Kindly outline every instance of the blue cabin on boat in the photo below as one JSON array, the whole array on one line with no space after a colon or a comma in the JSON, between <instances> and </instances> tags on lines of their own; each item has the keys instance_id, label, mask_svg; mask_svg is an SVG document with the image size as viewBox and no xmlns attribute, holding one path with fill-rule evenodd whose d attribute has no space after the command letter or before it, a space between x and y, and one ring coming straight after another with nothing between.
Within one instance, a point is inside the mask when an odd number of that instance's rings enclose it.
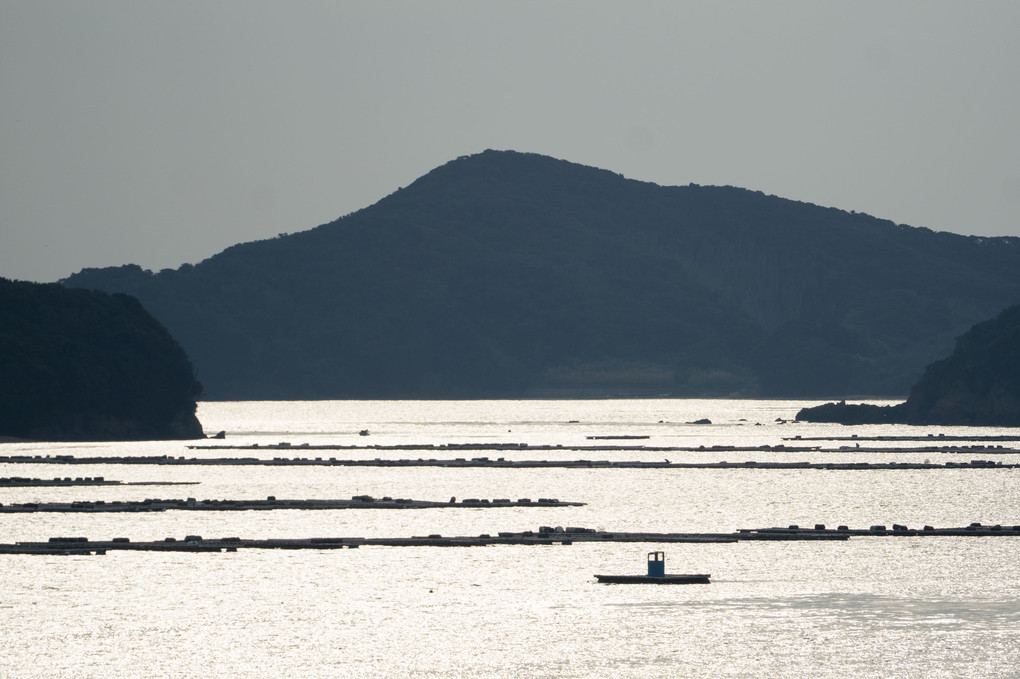
<instances>
[{"instance_id":1,"label":"blue cabin on boat","mask_svg":"<svg viewBox=\"0 0 1020 679\"><path fill-rule=\"evenodd\" d=\"M648 553L647 570L648 577L665 577L665 567L664 552L659 551Z\"/></svg>"}]
</instances>

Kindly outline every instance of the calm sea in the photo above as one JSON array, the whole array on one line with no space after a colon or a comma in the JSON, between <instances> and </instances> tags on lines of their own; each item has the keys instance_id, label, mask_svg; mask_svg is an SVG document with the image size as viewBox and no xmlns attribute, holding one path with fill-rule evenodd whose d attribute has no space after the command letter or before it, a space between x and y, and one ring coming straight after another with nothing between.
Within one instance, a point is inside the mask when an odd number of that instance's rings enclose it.
<instances>
[{"instance_id":1,"label":"calm sea","mask_svg":"<svg viewBox=\"0 0 1020 679\"><path fill-rule=\"evenodd\" d=\"M236 553L109 552L106 556L0 556L0 677L1020 677L1020 538L860 538L838 543L616 544L442 548L375 547L327 552L242 550ZM52 536L147 539L188 536L253 538L496 534L559 525L615 530L706 532L796 524L960 526L973 522L1020 524L1020 471L983 469L922 471L325 468L0 465L0 476L99 476L126 481L200 481L200 486L0 489L0 502L166 498L344 498L363 494L421 499L550 497L586 502L586 507L462 509L0 515L0 541L44 540ZM452 453L448 456L586 459L925 461L985 459L1020 462L1020 455L748 452L577 452L568 447L594 443L587 436L647 436L637 446L790 445L789 437L889 434L1019 434L1018 430L811 425L788 422L804 402L707 400L543 401L267 402L201 403L198 414L207 432L226 431L228 444L391 444L507 442L564 445L560 452ZM183 441L97 444L2 444L0 454L246 456L250 451L191 451ZM595 584L593 573L642 573L647 551L665 550L668 571L712 573L712 585L612 586ZM326 451L325 457L421 457L421 451ZM261 455L322 455L298 451ZM711 425L687 424L705 417Z\"/></svg>"}]
</instances>

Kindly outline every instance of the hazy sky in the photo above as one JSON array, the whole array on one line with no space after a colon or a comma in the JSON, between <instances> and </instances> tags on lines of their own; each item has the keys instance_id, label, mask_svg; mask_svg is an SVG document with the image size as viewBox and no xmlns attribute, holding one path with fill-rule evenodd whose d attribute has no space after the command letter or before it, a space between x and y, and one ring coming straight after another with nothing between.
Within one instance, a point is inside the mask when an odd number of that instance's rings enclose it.
<instances>
[{"instance_id":1,"label":"hazy sky","mask_svg":"<svg viewBox=\"0 0 1020 679\"><path fill-rule=\"evenodd\" d=\"M1020 235L1020 2L865 1L677 2L284 1L0 0L0 276L48 282L88 267L134 263L155 270L204 259L232 244L307 229L367 206L446 161L489 148L537 152L663 184L727 184L965 235Z\"/></svg>"}]
</instances>

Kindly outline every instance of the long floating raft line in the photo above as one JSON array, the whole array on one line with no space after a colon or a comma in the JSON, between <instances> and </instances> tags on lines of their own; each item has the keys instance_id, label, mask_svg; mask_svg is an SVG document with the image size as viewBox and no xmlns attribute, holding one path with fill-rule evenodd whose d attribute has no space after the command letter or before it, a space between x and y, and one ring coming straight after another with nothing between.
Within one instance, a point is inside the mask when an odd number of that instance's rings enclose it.
<instances>
[{"instance_id":1,"label":"long floating raft line","mask_svg":"<svg viewBox=\"0 0 1020 679\"><path fill-rule=\"evenodd\" d=\"M109 480L102 477L81 477L73 478L69 477L48 479L16 477L0 477L0 487L54 487L77 486L164 486L199 485L199 481L157 481L127 482L116 480Z\"/></svg>"},{"instance_id":2,"label":"long floating raft line","mask_svg":"<svg viewBox=\"0 0 1020 679\"><path fill-rule=\"evenodd\" d=\"M459 501L452 497L449 501L428 501L386 497L378 499L365 495L344 499L276 499L273 495L264 500L244 500L148 499L140 501L85 501L9 504L0 504L0 513L100 513L161 512L170 510L197 511L301 510L382 509L473 508L538 507L568 507L585 506L582 502L561 501L554 498L539 498L536 502L526 497L517 500L503 499L466 499Z\"/></svg>"},{"instance_id":3,"label":"long floating raft line","mask_svg":"<svg viewBox=\"0 0 1020 679\"><path fill-rule=\"evenodd\" d=\"M86 537L52 537L46 542L20 542L12 544L0 544L0 554L33 554L48 555L71 554L104 554L109 550L203 552L236 551L240 549L302 549L331 550L369 546L390 546L394 547L427 546L550 545L570 545L577 542L704 543L731 543L741 541L844 541L854 537L983 537L1020 536L1020 525L1002 525L984 526L976 523L966 527L912 529L894 524L891 530L881 526L873 526L868 529L850 529L843 526L833 530L818 526L812 529L795 527L741 530L731 533L678 533L610 532L577 527L559 528L541 527L538 531L502 532L494 536L487 534L476 536L442 536L437 534L404 538L333 537L296 539L242 539L238 537L207 539L192 535L180 540L170 537L160 541L133 542L126 537L93 542Z\"/></svg>"},{"instance_id":4,"label":"long floating raft line","mask_svg":"<svg viewBox=\"0 0 1020 679\"><path fill-rule=\"evenodd\" d=\"M893 453L908 452L963 453L981 452L999 454L1020 454L1020 448L1005 448L1000 445L933 445L909 448L895 448L883 447L865 448L842 446L835 448L827 448L820 446L799 446L787 444L743 446L729 445L667 446L631 445L594 445L503 443L392 444L386 445L293 444L283 442L278 444L214 445L188 445L189 450L297 450L320 451L349 451L366 450L386 452L391 451L466 452L511 452L518 451L541 452L551 451L596 452L759 452L790 453L813 452L833 453L854 452L872 452ZM859 441L868 439L821 439L817 440Z\"/></svg>"},{"instance_id":5,"label":"long floating raft line","mask_svg":"<svg viewBox=\"0 0 1020 679\"><path fill-rule=\"evenodd\" d=\"M712 462L630 461L600 460L507 460L503 458L491 459L487 457L444 459L397 459L279 458L191 458L167 456L143 456L77 457L65 455L48 456L0 456L0 463L22 464L151 465L180 466L296 466L494 468L521 469L546 468L619 469L702 469L827 470L934 470L957 469L1014 469L1020 467L1020 463L1007 463L984 460L938 463L895 462L881 463L859 462L780 462L774 461Z\"/></svg>"},{"instance_id":6,"label":"long floating raft line","mask_svg":"<svg viewBox=\"0 0 1020 679\"><path fill-rule=\"evenodd\" d=\"M221 445L188 445L189 450L298 450L321 451L352 451L365 450L386 452L390 451L465 452L514 452L518 451L539 452L554 451L599 452L699 452L721 450L746 451L774 449L778 452L810 452L820 450L821 446L788 446L784 444L743 447L737 446L654 446L639 444L628 445L608 444L593 445L573 444L477 443L413 444L376 444L372 445L308 444L293 445L288 443L271 444Z\"/></svg>"},{"instance_id":7,"label":"long floating raft line","mask_svg":"<svg viewBox=\"0 0 1020 679\"><path fill-rule=\"evenodd\" d=\"M967 441L1002 442L1020 442L1020 435L976 435L968 436L937 434L929 434L927 435L876 435L866 436L854 435L838 437L828 436L807 437L799 435L791 437L783 437L784 441L875 441L900 442Z\"/></svg>"},{"instance_id":8,"label":"long floating raft line","mask_svg":"<svg viewBox=\"0 0 1020 679\"><path fill-rule=\"evenodd\" d=\"M92 541L83 537L63 537L51 538L46 542L20 542L13 544L0 544L0 554L71 554L104 553L109 550L210 552L215 551L235 551L239 549L337 549L376 546L402 547L411 546L459 546L463 547L497 545L569 545L576 541L599 542L706 543L729 543L745 540L787 541L793 539L828 540L847 540L847 535L798 538L782 534L742 537L736 534L642 533L612 533L583 528L554 529L549 527L541 527L538 532L528 531L517 533L501 532L496 535L483 534L478 536L443 536L436 534L406 538L375 538L349 537L251 540L234 537L215 539L203 539L199 536L187 536L182 540L167 538L161 541L132 542L127 538L116 538L110 541Z\"/></svg>"},{"instance_id":9,"label":"long floating raft line","mask_svg":"<svg viewBox=\"0 0 1020 679\"><path fill-rule=\"evenodd\" d=\"M873 525L866 529L852 529L845 525L839 526L834 530L818 524L811 528L802 528L796 525L785 528L778 527L755 529L740 529L736 532L741 535L772 536L782 535L793 536L829 536L834 535L859 536L926 537L942 536L975 537L1020 536L1020 525L984 525L980 523L972 523L965 527L947 528L937 528L927 525L920 529L912 528L899 524L892 524L890 528L885 525Z\"/></svg>"}]
</instances>

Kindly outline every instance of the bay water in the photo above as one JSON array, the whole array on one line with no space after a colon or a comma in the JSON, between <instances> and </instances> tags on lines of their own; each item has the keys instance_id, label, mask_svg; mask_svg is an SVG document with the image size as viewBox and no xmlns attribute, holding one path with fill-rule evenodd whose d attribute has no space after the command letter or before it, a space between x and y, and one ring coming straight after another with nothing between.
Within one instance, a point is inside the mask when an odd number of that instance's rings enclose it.
<instances>
[{"instance_id":1,"label":"bay water","mask_svg":"<svg viewBox=\"0 0 1020 679\"><path fill-rule=\"evenodd\" d=\"M547 546L379 547L329 551L241 550L235 553L111 552L101 556L0 556L0 677L847 677L1020 677L1020 537L856 537L844 542L743 542L728 544L579 543ZM190 481L193 486L41 487L0 489L0 503L194 497L198 499L400 497L426 500L545 497L584 502L584 507L538 507L88 514L0 514L0 542L47 540L50 536L127 537L134 541L186 536L259 538L452 536L574 526L614 531L703 532L824 523L828 526L1020 524L1020 471L1009 469L896 470L730 469L530 469L394 467L292 467L0 464L0 476L98 476L125 481ZM883 442L886 452L863 452L840 436L1020 434L1016 429L829 425L792 422L801 401L636 400L201 402L198 415L208 433L226 431L223 442L0 443L0 455L130 455L394 458L471 457L701 461L1020 461L1016 454L891 452L922 443ZM647 551L666 551L666 572L711 573L711 585L599 585L594 573L642 574ZM505 443L563 446L551 451L301 450L302 444L346 446ZM810 444L843 451L709 450L710 446L804 446L808 437L828 437ZM191 449L216 443L264 448L260 450ZM641 446L707 448L688 452L641 450ZM631 448L607 451L575 450L596 443ZM291 450L264 449L285 441Z\"/></svg>"}]
</instances>

